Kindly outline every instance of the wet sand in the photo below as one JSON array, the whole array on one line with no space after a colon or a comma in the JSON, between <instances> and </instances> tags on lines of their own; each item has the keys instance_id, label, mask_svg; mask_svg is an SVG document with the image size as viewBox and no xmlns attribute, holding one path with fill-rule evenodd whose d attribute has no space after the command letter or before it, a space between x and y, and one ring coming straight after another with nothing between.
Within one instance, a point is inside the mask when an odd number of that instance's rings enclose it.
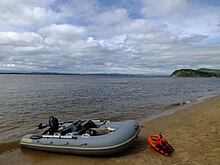
<instances>
[{"instance_id":1,"label":"wet sand","mask_svg":"<svg viewBox=\"0 0 220 165\"><path fill-rule=\"evenodd\" d=\"M167 116L163 116L143 124L145 128L141 130L139 138L131 148L121 154L109 157L86 157L71 155L66 155L42 152L26 149L17 149L0 155L0 164L5 165L13 164L22 165L51 165L49 164L57 165L63 164L67 165L78 164L82 165L86 164L97 165L108 165L112 164L125 165L133 165L152 164L162 165L160 164L192 165L196 164L203 165L215 165L220 164L220 95L207 100L204 102L194 105L183 110L178 111L173 114ZM175 150L172 156L168 157L162 155L153 150L146 142L145 139L152 134L156 134L161 131L162 131L165 138L170 142L171 142Z\"/></svg>"}]
</instances>

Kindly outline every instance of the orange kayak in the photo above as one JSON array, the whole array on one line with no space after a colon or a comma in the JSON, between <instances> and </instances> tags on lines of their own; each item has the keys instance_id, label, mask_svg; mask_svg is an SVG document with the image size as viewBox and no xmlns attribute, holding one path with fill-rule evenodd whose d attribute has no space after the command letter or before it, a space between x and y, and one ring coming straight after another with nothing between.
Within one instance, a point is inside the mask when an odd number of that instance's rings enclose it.
<instances>
[{"instance_id":1,"label":"orange kayak","mask_svg":"<svg viewBox=\"0 0 220 165\"><path fill-rule=\"evenodd\" d=\"M162 136L161 134L159 135L152 135L147 138L147 142L150 144L153 149L162 154L166 156L167 156L171 155L174 150L170 143L165 140Z\"/></svg>"}]
</instances>

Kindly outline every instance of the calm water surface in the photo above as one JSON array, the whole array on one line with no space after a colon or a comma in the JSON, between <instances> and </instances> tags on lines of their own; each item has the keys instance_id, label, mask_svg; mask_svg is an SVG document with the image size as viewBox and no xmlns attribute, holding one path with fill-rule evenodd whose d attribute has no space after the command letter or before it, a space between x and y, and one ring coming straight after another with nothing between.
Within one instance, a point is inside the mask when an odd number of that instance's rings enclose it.
<instances>
[{"instance_id":1,"label":"calm water surface","mask_svg":"<svg viewBox=\"0 0 220 165\"><path fill-rule=\"evenodd\" d=\"M76 75L0 75L0 144L17 140L25 134L36 131L36 125L41 122L45 123L50 115L57 116L60 121L71 120L81 118L102 118L114 120L131 119L136 119L140 120L144 118L148 118L152 116L161 114L166 108L179 102L194 101L205 96L216 95L220 95L220 79L214 78L171 78L167 77L157 78L152 78L132 76L114 76Z\"/></svg>"}]
</instances>

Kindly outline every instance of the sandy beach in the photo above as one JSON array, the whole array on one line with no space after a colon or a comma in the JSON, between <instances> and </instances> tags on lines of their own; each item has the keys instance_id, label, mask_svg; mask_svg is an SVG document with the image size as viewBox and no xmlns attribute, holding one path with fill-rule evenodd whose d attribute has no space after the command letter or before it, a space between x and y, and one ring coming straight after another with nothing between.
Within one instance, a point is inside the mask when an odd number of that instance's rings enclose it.
<instances>
[{"instance_id":1,"label":"sandy beach","mask_svg":"<svg viewBox=\"0 0 220 165\"><path fill-rule=\"evenodd\" d=\"M112 164L127 165L157 164L158 165L162 164L191 165L210 165L216 165L220 164L220 121L219 123L220 115L220 96L216 96L203 102L184 109L167 116L163 116L148 122L141 124L145 127L141 131L138 139L133 146L123 153L109 157L84 157L72 155L66 155L50 153L18 148L6 153L0 154L0 164L5 165L13 164L22 165L50 165L63 164L67 165L74 164L86 165L90 164L95 165L103 164L108 165ZM152 134L156 134L162 130L164 136L173 146L175 150L172 156L168 157L162 155L153 150L146 142L147 137Z\"/></svg>"}]
</instances>

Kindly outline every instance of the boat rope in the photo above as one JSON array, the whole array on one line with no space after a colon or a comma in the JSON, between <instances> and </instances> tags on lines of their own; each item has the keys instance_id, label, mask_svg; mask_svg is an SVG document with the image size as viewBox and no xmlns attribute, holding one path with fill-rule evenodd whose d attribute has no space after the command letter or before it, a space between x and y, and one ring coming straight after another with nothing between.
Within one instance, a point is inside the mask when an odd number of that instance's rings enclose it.
<instances>
[{"instance_id":1,"label":"boat rope","mask_svg":"<svg viewBox=\"0 0 220 165\"><path fill-rule=\"evenodd\" d=\"M140 127L148 131L149 130L153 132L154 132L156 131L150 128L146 128L148 127L141 125ZM159 134L160 133L166 132L164 130L162 131L163 130L158 130Z\"/></svg>"}]
</instances>

